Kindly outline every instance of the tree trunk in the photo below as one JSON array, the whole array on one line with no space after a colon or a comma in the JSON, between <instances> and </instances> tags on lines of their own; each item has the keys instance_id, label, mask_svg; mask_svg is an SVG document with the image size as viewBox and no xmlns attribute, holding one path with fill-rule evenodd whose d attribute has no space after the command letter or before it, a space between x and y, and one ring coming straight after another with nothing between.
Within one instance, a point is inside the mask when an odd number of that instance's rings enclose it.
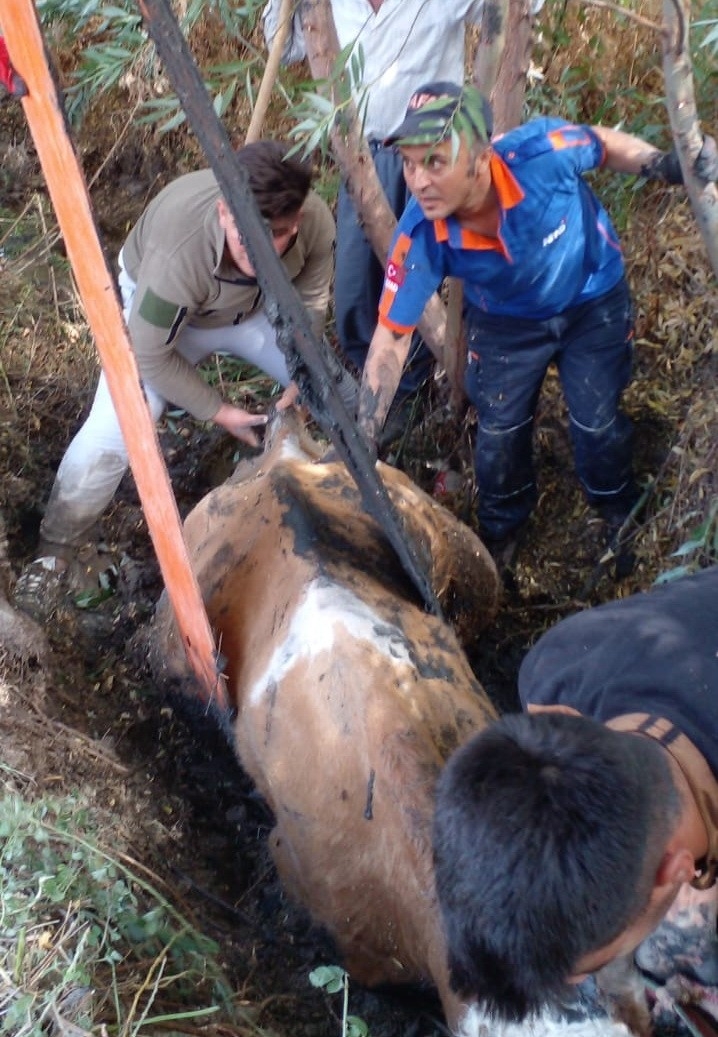
<instances>
[{"instance_id":1,"label":"tree trunk","mask_svg":"<svg viewBox=\"0 0 718 1037\"><path fill-rule=\"evenodd\" d=\"M332 130L331 141L333 151L367 237L381 262L385 264L396 220L388 204L377 176L369 149L361 133L355 105L351 104L344 109L343 117ZM329 0L300 0L300 12L308 59L313 79L320 81L329 81L339 50L339 46ZM419 325L421 335L443 368L447 368L445 352L446 326L445 307L436 293L428 302ZM338 105L338 97L331 95L331 100Z\"/></svg>"},{"instance_id":2,"label":"tree trunk","mask_svg":"<svg viewBox=\"0 0 718 1037\"><path fill-rule=\"evenodd\" d=\"M475 84L482 93L493 102L492 93L496 84L506 40L506 27L509 16L509 0L485 0L477 48L474 56L472 77Z\"/></svg>"},{"instance_id":3,"label":"tree trunk","mask_svg":"<svg viewBox=\"0 0 718 1037\"><path fill-rule=\"evenodd\" d=\"M267 60L244 143L245 145L259 141L262 131L264 121L279 68L284 45L290 31L293 13L293 0L281 0L277 32L273 40Z\"/></svg>"},{"instance_id":4,"label":"tree trunk","mask_svg":"<svg viewBox=\"0 0 718 1037\"><path fill-rule=\"evenodd\" d=\"M474 56L472 78L479 90L491 101L494 117L494 131L501 133L517 125L521 120L532 39L532 17L528 0L487 0L484 9L477 48ZM465 360L464 332L461 317L463 306L463 284L455 279L450 279L447 307L447 352L463 371ZM452 397L452 401L456 406L460 401Z\"/></svg>"},{"instance_id":5,"label":"tree trunk","mask_svg":"<svg viewBox=\"0 0 718 1037\"><path fill-rule=\"evenodd\" d=\"M494 108L495 124L499 131L503 132L516 126L522 121L525 94L533 41L533 17L528 0L510 0L508 12L508 24L505 43L499 64L498 74L490 96Z\"/></svg>"},{"instance_id":6,"label":"tree trunk","mask_svg":"<svg viewBox=\"0 0 718 1037\"><path fill-rule=\"evenodd\" d=\"M664 0L663 64L668 114L686 188L699 229L705 243L714 273L718 274L718 190L714 183L705 184L693 174L693 165L702 145L702 136L697 117L688 39L690 16L690 6L687 0Z\"/></svg>"}]
</instances>

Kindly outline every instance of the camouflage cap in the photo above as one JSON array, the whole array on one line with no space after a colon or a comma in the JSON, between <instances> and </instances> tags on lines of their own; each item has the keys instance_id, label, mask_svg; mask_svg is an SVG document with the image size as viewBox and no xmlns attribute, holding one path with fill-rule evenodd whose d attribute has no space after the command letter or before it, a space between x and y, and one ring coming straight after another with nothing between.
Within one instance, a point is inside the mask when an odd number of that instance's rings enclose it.
<instances>
[{"instance_id":1,"label":"camouflage cap","mask_svg":"<svg viewBox=\"0 0 718 1037\"><path fill-rule=\"evenodd\" d=\"M493 128L493 118L490 103L475 87L469 84L462 86L452 82L439 81L427 84L417 89L410 98L404 119L400 126L383 141L385 145L401 144L406 145L436 144L450 137L453 132L466 134L483 142L489 142Z\"/></svg>"}]
</instances>

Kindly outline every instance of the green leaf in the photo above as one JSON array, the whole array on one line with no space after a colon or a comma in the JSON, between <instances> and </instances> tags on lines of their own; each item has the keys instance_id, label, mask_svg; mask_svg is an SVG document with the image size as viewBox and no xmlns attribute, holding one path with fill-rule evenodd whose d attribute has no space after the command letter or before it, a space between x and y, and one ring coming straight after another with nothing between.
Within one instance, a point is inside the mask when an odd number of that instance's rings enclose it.
<instances>
[{"instance_id":1,"label":"green leaf","mask_svg":"<svg viewBox=\"0 0 718 1037\"><path fill-rule=\"evenodd\" d=\"M309 92L304 95L304 99L307 103L308 107L312 108L326 116L333 116L335 111L335 107L331 99L314 92Z\"/></svg>"},{"instance_id":2,"label":"green leaf","mask_svg":"<svg viewBox=\"0 0 718 1037\"><path fill-rule=\"evenodd\" d=\"M683 557L705 546L705 538L703 537L700 539L692 539L684 543L680 547L670 554L670 557L674 557L676 558Z\"/></svg>"},{"instance_id":3,"label":"green leaf","mask_svg":"<svg viewBox=\"0 0 718 1037\"><path fill-rule=\"evenodd\" d=\"M346 1030L347 1037L369 1037L369 1028L367 1024L362 1018L352 1015L348 1015L346 1021L347 1025Z\"/></svg>"},{"instance_id":4,"label":"green leaf","mask_svg":"<svg viewBox=\"0 0 718 1037\"><path fill-rule=\"evenodd\" d=\"M332 69L329 77L334 80L338 79L344 72L354 47L354 41L352 40L340 50L333 64Z\"/></svg>"},{"instance_id":5,"label":"green leaf","mask_svg":"<svg viewBox=\"0 0 718 1037\"><path fill-rule=\"evenodd\" d=\"M326 990L327 993L337 993L343 989L345 982L346 973L340 966L320 966L309 973L309 980L312 986Z\"/></svg>"},{"instance_id":6,"label":"green leaf","mask_svg":"<svg viewBox=\"0 0 718 1037\"><path fill-rule=\"evenodd\" d=\"M669 582L694 572L693 567L684 565L678 567L675 569L661 573L654 581L654 586L658 586Z\"/></svg>"},{"instance_id":7,"label":"green leaf","mask_svg":"<svg viewBox=\"0 0 718 1037\"><path fill-rule=\"evenodd\" d=\"M110 587L104 589L99 587L95 590L88 590L77 595L74 600L75 605L79 608L84 609L91 609L101 604L109 598L113 596L114 590Z\"/></svg>"}]
</instances>

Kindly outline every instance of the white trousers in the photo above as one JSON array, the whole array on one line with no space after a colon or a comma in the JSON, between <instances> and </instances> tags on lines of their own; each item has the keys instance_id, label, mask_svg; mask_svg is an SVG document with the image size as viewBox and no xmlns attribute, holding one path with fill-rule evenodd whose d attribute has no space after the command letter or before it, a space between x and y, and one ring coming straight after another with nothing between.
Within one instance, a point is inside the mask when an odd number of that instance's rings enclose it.
<instances>
[{"instance_id":1,"label":"white trousers","mask_svg":"<svg viewBox=\"0 0 718 1037\"><path fill-rule=\"evenodd\" d=\"M102 372L88 417L71 442L60 464L40 529L42 540L54 544L71 546L80 544L112 499L129 463L123 436L104 373ZM182 328L176 350L194 366L213 353L231 354L252 364L286 387L291 381L283 354L277 344L275 332L265 314L261 312L235 325L210 329L187 327ZM124 317L128 319L136 286L124 268L121 253L118 283L122 297ZM159 420L168 402L148 384L142 386L154 421Z\"/></svg>"}]
</instances>

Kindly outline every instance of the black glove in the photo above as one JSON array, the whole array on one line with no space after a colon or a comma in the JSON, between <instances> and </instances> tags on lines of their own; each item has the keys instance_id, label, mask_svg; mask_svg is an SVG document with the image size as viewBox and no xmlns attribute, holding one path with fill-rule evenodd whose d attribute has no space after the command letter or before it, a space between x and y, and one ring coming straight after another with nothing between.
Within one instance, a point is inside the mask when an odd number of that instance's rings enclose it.
<instances>
[{"instance_id":1,"label":"black glove","mask_svg":"<svg viewBox=\"0 0 718 1037\"><path fill-rule=\"evenodd\" d=\"M694 163L693 172L697 178L706 182L716 182L718 179L718 147L714 138L708 135L704 135L702 147Z\"/></svg>"},{"instance_id":2,"label":"black glove","mask_svg":"<svg viewBox=\"0 0 718 1037\"><path fill-rule=\"evenodd\" d=\"M675 146L668 152L658 154L642 171L644 175L650 178L660 179L672 185L683 184L683 175ZM696 158L693 167L693 173L699 179L705 182L715 182L718 178L718 148L714 139L705 134L700 152Z\"/></svg>"}]
</instances>

